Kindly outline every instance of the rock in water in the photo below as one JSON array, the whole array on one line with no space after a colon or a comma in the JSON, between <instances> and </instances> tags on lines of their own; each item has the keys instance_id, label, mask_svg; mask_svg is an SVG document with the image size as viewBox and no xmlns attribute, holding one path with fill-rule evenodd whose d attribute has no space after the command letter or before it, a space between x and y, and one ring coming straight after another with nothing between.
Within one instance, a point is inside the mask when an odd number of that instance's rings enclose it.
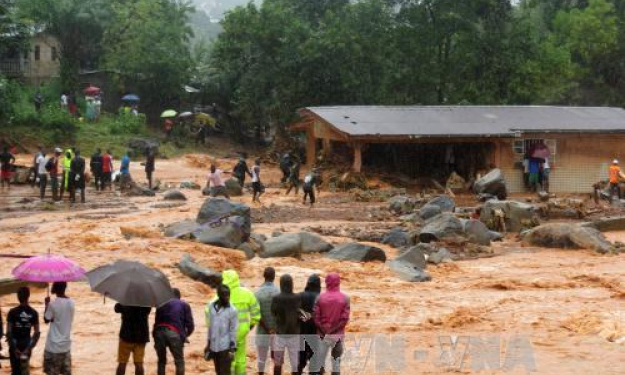
<instances>
[{"instance_id":1,"label":"rock in water","mask_svg":"<svg viewBox=\"0 0 625 375\"><path fill-rule=\"evenodd\" d=\"M325 241L323 238L316 234L308 232L299 233L301 241L301 252L305 254L308 253L324 253L329 251L333 249L333 245Z\"/></svg>"},{"instance_id":2,"label":"rock in water","mask_svg":"<svg viewBox=\"0 0 625 375\"><path fill-rule=\"evenodd\" d=\"M494 169L478 180L474 185L473 189L476 194L491 194L498 197L501 200L506 199L507 195L507 189L505 179L503 174L500 169Z\"/></svg>"},{"instance_id":3,"label":"rock in water","mask_svg":"<svg viewBox=\"0 0 625 375\"><path fill-rule=\"evenodd\" d=\"M196 221L192 220L187 220L179 222L170 225L165 228L164 233L165 237L181 238L186 237L195 238L193 234L195 232L202 227Z\"/></svg>"},{"instance_id":4,"label":"rock in water","mask_svg":"<svg viewBox=\"0 0 625 375\"><path fill-rule=\"evenodd\" d=\"M445 262L452 261L452 254L445 248L441 248L436 252L431 254L427 260L430 263L438 265L439 264Z\"/></svg>"},{"instance_id":5,"label":"rock in water","mask_svg":"<svg viewBox=\"0 0 625 375\"><path fill-rule=\"evenodd\" d=\"M238 216L231 216L220 224L216 224L204 226L201 230L195 232L194 235L200 243L229 248L236 249L250 237L244 232L243 228L245 224L245 218Z\"/></svg>"},{"instance_id":6,"label":"rock in water","mask_svg":"<svg viewBox=\"0 0 625 375\"><path fill-rule=\"evenodd\" d=\"M519 232L523 229L532 228L537 222L537 214L533 205L515 201L496 201L492 200L485 203L481 211L480 220L486 224L490 229L496 229L495 220L496 222L496 210L501 210L505 216L505 226L507 232Z\"/></svg>"},{"instance_id":7,"label":"rock in water","mask_svg":"<svg viewBox=\"0 0 625 375\"><path fill-rule=\"evenodd\" d=\"M376 247L358 243L348 243L335 248L326 255L330 258L345 261L349 261L366 262L377 261L386 262L386 253L381 249Z\"/></svg>"},{"instance_id":8,"label":"rock in water","mask_svg":"<svg viewBox=\"0 0 625 375\"><path fill-rule=\"evenodd\" d=\"M186 201L187 199L186 197L183 193L178 190L170 190L164 194L164 199L167 200L175 200Z\"/></svg>"},{"instance_id":9,"label":"rock in water","mask_svg":"<svg viewBox=\"0 0 625 375\"><path fill-rule=\"evenodd\" d=\"M243 204L232 202L224 198L209 198L204 203L200 209L196 221L201 224L210 223L216 223L230 216L238 216L243 218L242 228L243 236L243 242L247 241L251 233L251 212L249 207Z\"/></svg>"},{"instance_id":10,"label":"rock in water","mask_svg":"<svg viewBox=\"0 0 625 375\"><path fill-rule=\"evenodd\" d=\"M194 280L202 282L214 288L221 284L222 280L221 274L212 271L212 270L202 267L195 263L193 259L189 254L185 254L180 261L177 266L183 274L189 277Z\"/></svg>"},{"instance_id":11,"label":"rock in water","mask_svg":"<svg viewBox=\"0 0 625 375\"><path fill-rule=\"evenodd\" d=\"M437 206L440 208L441 212L453 212L455 208L455 202L450 196L446 195L440 195L427 202L426 205L430 205Z\"/></svg>"},{"instance_id":12,"label":"rock in water","mask_svg":"<svg viewBox=\"0 0 625 375\"><path fill-rule=\"evenodd\" d=\"M390 269L396 273L402 280L413 282L423 282L431 280L431 276L424 271L426 264L425 255L420 244L404 252L395 259L387 263Z\"/></svg>"},{"instance_id":13,"label":"rock in water","mask_svg":"<svg viewBox=\"0 0 625 375\"><path fill-rule=\"evenodd\" d=\"M128 147L133 150L133 154L138 156L139 155L147 155L148 152L151 151L157 152L160 145L160 143L158 140L145 138L133 138L128 141L127 144Z\"/></svg>"},{"instance_id":14,"label":"rock in water","mask_svg":"<svg viewBox=\"0 0 625 375\"><path fill-rule=\"evenodd\" d=\"M426 204L427 205L425 205L419 209L419 214L420 218L424 220L428 220L432 218L441 214L442 212L440 207L439 206Z\"/></svg>"},{"instance_id":15,"label":"rock in water","mask_svg":"<svg viewBox=\"0 0 625 375\"><path fill-rule=\"evenodd\" d=\"M412 240L409 234L401 228L395 228L392 230L383 237L381 242L396 248L408 247L408 246L412 245Z\"/></svg>"},{"instance_id":16,"label":"rock in water","mask_svg":"<svg viewBox=\"0 0 625 375\"><path fill-rule=\"evenodd\" d=\"M450 213L444 213L429 220L422 229L419 237L421 242L428 243L434 241L439 241L446 238L462 236L464 235L464 226L460 219L459 219Z\"/></svg>"},{"instance_id":17,"label":"rock in water","mask_svg":"<svg viewBox=\"0 0 625 375\"><path fill-rule=\"evenodd\" d=\"M228 195L233 196L242 196L243 194L243 190L238 179L237 179L233 177L225 181L226 188Z\"/></svg>"},{"instance_id":18,"label":"rock in water","mask_svg":"<svg viewBox=\"0 0 625 375\"><path fill-rule=\"evenodd\" d=\"M446 183L446 188L450 189L452 192L457 193L465 190L466 186L466 180L459 175L454 171L450 175Z\"/></svg>"},{"instance_id":19,"label":"rock in water","mask_svg":"<svg viewBox=\"0 0 625 375\"><path fill-rule=\"evenodd\" d=\"M471 219L465 222L464 228L465 234L469 242L485 246L490 246L491 240L491 235L490 231L486 225L480 221Z\"/></svg>"},{"instance_id":20,"label":"rock in water","mask_svg":"<svg viewBox=\"0 0 625 375\"><path fill-rule=\"evenodd\" d=\"M396 214L402 215L411 213L414 211L416 203L414 199L410 197L406 196L395 196L389 200L389 210Z\"/></svg>"},{"instance_id":21,"label":"rock in water","mask_svg":"<svg viewBox=\"0 0 625 375\"><path fill-rule=\"evenodd\" d=\"M185 189L200 190L201 188L202 187L198 184L192 181L184 181L180 183L180 189Z\"/></svg>"},{"instance_id":22,"label":"rock in water","mask_svg":"<svg viewBox=\"0 0 625 375\"><path fill-rule=\"evenodd\" d=\"M259 255L263 258L282 257L301 257L301 236L297 233L286 233L277 237L273 237L267 240L264 244L264 251Z\"/></svg>"},{"instance_id":23,"label":"rock in water","mask_svg":"<svg viewBox=\"0 0 625 375\"><path fill-rule=\"evenodd\" d=\"M560 223L550 223L535 228L523 234L522 239L524 243L535 246L539 246L551 248L578 249L589 249L594 250L599 253L604 253L615 252L614 246L596 229L578 224Z\"/></svg>"}]
</instances>

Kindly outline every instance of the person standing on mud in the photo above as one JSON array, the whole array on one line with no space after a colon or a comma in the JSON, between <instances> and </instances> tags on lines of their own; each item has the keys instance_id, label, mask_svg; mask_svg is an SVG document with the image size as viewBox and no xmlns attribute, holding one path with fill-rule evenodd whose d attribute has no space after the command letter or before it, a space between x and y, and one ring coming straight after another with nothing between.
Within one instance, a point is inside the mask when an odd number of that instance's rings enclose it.
<instances>
[{"instance_id":1,"label":"person standing on mud","mask_svg":"<svg viewBox=\"0 0 625 375\"><path fill-rule=\"evenodd\" d=\"M0 183L2 188L4 188L6 182L8 188L10 188L11 181L12 175L13 165L15 162L15 158L13 154L9 152L9 148L7 146L3 147L3 151L0 155Z\"/></svg>"},{"instance_id":2,"label":"person standing on mud","mask_svg":"<svg viewBox=\"0 0 625 375\"><path fill-rule=\"evenodd\" d=\"M274 285L275 277L275 269L271 267L267 267L263 272L264 282L261 286L255 293L256 298L260 307L260 312L261 316L256 333L255 342L257 348L258 374L264 374L269 352L273 350L273 337L276 331L275 321L271 309L273 298L279 294L280 290Z\"/></svg>"},{"instance_id":3,"label":"person standing on mud","mask_svg":"<svg viewBox=\"0 0 625 375\"><path fill-rule=\"evenodd\" d=\"M184 346L188 339L194 331L195 327L190 305L181 299L181 294L179 289L173 288L175 298L157 309L153 332L155 349L158 359L157 375L165 375L166 371L167 357L167 351L168 349L174 358L175 370L175 375L185 375Z\"/></svg>"},{"instance_id":4,"label":"person standing on mud","mask_svg":"<svg viewBox=\"0 0 625 375\"><path fill-rule=\"evenodd\" d=\"M125 375L128 362L132 353L135 369L135 375L144 375L144 364L145 349L146 345L149 341L149 331L148 318L152 308L146 307L125 306L117 303L114 308L115 312L121 315L122 322L119 335L118 356L118 366L116 371L116 375Z\"/></svg>"},{"instance_id":5,"label":"person standing on mud","mask_svg":"<svg viewBox=\"0 0 625 375\"><path fill-rule=\"evenodd\" d=\"M207 344L204 350L205 360L214 360L215 371L216 375L231 375L232 362L236 352L236 345L238 325L238 312L230 302L230 291L228 287L224 285L219 285L217 289L218 299L209 305L206 318L208 329L208 339Z\"/></svg>"},{"instance_id":6,"label":"person standing on mud","mask_svg":"<svg viewBox=\"0 0 625 375\"><path fill-rule=\"evenodd\" d=\"M39 176L38 169L39 165L38 161L39 161L41 156L44 155L42 146L38 146L38 151L33 158L33 163L31 169L31 173L32 177L31 182L31 187L33 187L34 188L37 183Z\"/></svg>"},{"instance_id":7,"label":"person standing on mud","mask_svg":"<svg viewBox=\"0 0 625 375\"><path fill-rule=\"evenodd\" d=\"M283 176L282 175L281 181L284 185L288 178L291 165L291 157L290 153L285 153L280 160L280 168L282 172Z\"/></svg>"},{"instance_id":8,"label":"person standing on mud","mask_svg":"<svg viewBox=\"0 0 625 375\"><path fill-rule=\"evenodd\" d=\"M48 375L72 375L71 352L71 331L75 309L74 303L66 294L67 282L56 282L52 284L51 293L57 296L54 301L50 302L50 297L45 297L45 303L44 322L51 325L47 337L44 353L43 372Z\"/></svg>"},{"instance_id":9,"label":"person standing on mud","mask_svg":"<svg viewBox=\"0 0 625 375\"><path fill-rule=\"evenodd\" d=\"M252 175L247 164L245 160L245 158L241 157L238 162L235 166L233 170L233 176L238 180L241 187L243 188L245 183L246 175L246 174L252 177Z\"/></svg>"},{"instance_id":10,"label":"person standing on mud","mask_svg":"<svg viewBox=\"0 0 625 375\"><path fill-rule=\"evenodd\" d=\"M228 199L231 199L227 191L225 183L222 177L223 171L212 164L210 167L210 172L207 178L207 186L209 190L209 195L213 198L221 195Z\"/></svg>"},{"instance_id":11,"label":"person standing on mud","mask_svg":"<svg viewBox=\"0 0 625 375\"><path fill-rule=\"evenodd\" d=\"M60 198L62 199L65 191L69 193L70 191L70 177L71 163L73 159L73 152L71 148L65 150L65 155L62 162L63 164L63 176L61 189Z\"/></svg>"},{"instance_id":12,"label":"person standing on mud","mask_svg":"<svg viewBox=\"0 0 625 375\"><path fill-rule=\"evenodd\" d=\"M316 202L315 192L315 188L320 182L320 178L318 173L318 169L314 168L310 173L306 175L304 179L304 183L302 188L304 193L303 202L305 206L307 197L310 197L310 204L312 208Z\"/></svg>"},{"instance_id":13,"label":"person standing on mud","mask_svg":"<svg viewBox=\"0 0 625 375\"><path fill-rule=\"evenodd\" d=\"M32 351L36 345L40 337L39 314L29 305L30 289L27 287L23 287L18 290L17 294L19 306L10 310L7 316L7 341L9 344L9 355L11 367L11 375L30 375L30 359L32 355ZM31 337L31 330L33 333Z\"/></svg>"},{"instance_id":14,"label":"person standing on mud","mask_svg":"<svg viewBox=\"0 0 625 375\"><path fill-rule=\"evenodd\" d=\"M609 169L609 181L610 201L612 202L615 196L619 199L621 199L620 181L625 179L625 175L623 174L619 165L619 160L614 158L612 165Z\"/></svg>"},{"instance_id":15,"label":"person standing on mud","mask_svg":"<svg viewBox=\"0 0 625 375\"><path fill-rule=\"evenodd\" d=\"M317 329L313 317L314 306L321 292L321 280L318 275L314 274L309 277L304 291L299 296L301 301L300 334L303 340L300 340L300 353L298 369L298 374L302 375L306 365L312 360L314 353L318 351L319 339L317 335Z\"/></svg>"},{"instance_id":16,"label":"person standing on mud","mask_svg":"<svg viewBox=\"0 0 625 375\"><path fill-rule=\"evenodd\" d=\"M129 152L126 152L122 158L121 162L120 171L120 189L122 193L123 193L130 189L131 185L132 178L131 177L129 167L130 169L130 163Z\"/></svg>"},{"instance_id":17,"label":"person standing on mud","mask_svg":"<svg viewBox=\"0 0 625 375\"><path fill-rule=\"evenodd\" d=\"M331 353L332 361L332 373L336 374L340 373L340 359L344 352L344 342L345 328L349 322L350 314L350 301L349 297L340 291L340 276L336 273L331 273L326 276L326 291L320 295L314 307L313 317L318 333L320 336L318 363L312 363L311 374L323 374L325 361L329 351Z\"/></svg>"},{"instance_id":18,"label":"person standing on mud","mask_svg":"<svg viewBox=\"0 0 625 375\"><path fill-rule=\"evenodd\" d=\"M288 183L288 187L285 195L289 195L292 189L296 190L295 191L295 195L299 194L298 193L300 182L300 163L296 160L295 160L290 168L289 175L287 183Z\"/></svg>"},{"instance_id":19,"label":"person standing on mud","mask_svg":"<svg viewBox=\"0 0 625 375\"><path fill-rule=\"evenodd\" d=\"M253 198L252 202L256 202L260 204L260 196L264 193L264 188L262 184L260 176L261 168L261 163L260 159L256 159L254 167L252 169L252 178Z\"/></svg>"},{"instance_id":20,"label":"person standing on mud","mask_svg":"<svg viewBox=\"0 0 625 375\"><path fill-rule=\"evenodd\" d=\"M300 313L301 301L300 296L294 293L293 280L290 275L286 274L281 276L280 281L280 294L273 299L272 304L271 311L276 322L276 339L274 356L275 364L274 374L281 374L285 356L287 353L293 375L297 375L300 347Z\"/></svg>"},{"instance_id":21,"label":"person standing on mud","mask_svg":"<svg viewBox=\"0 0 625 375\"><path fill-rule=\"evenodd\" d=\"M112 173L114 168L113 163L113 159L111 151L108 149L102 157L102 191L107 185L111 191L113 188L112 177Z\"/></svg>"},{"instance_id":22,"label":"person standing on mud","mask_svg":"<svg viewBox=\"0 0 625 375\"><path fill-rule=\"evenodd\" d=\"M81 157L79 150L76 150L74 159L71 161L70 168L70 199L71 203L75 203L76 199L76 190L80 188L81 203L85 203L85 191L86 187L85 178L85 171L86 167L85 163L85 159Z\"/></svg>"},{"instance_id":23,"label":"person standing on mud","mask_svg":"<svg viewBox=\"0 0 625 375\"><path fill-rule=\"evenodd\" d=\"M62 150L56 147L54 155L47 161L46 168L49 174L52 193L54 202L58 202L60 198L59 197L59 189L60 159L62 154Z\"/></svg>"},{"instance_id":24,"label":"person standing on mud","mask_svg":"<svg viewBox=\"0 0 625 375\"><path fill-rule=\"evenodd\" d=\"M103 159L100 148L97 148L94 154L91 156L90 165L91 172L94 178L95 187L97 191L103 190L102 176L103 172Z\"/></svg>"},{"instance_id":25,"label":"person standing on mud","mask_svg":"<svg viewBox=\"0 0 625 375\"><path fill-rule=\"evenodd\" d=\"M41 149L36 161L37 177L39 181L40 194L40 198L43 202L45 196L45 192L47 185L47 173L46 169L47 161L45 154L45 150Z\"/></svg>"},{"instance_id":26,"label":"person standing on mud","mask_svg":"<svg viewBox=\"0 0 625 375\"><path fill-rule=\"evenodd\" d=\"M145 171L149 189L152 189L153 181L153 173L155 170L155 153L153 149L148 149L146 158L145 167Z\"/></svg>"}]
</instances>

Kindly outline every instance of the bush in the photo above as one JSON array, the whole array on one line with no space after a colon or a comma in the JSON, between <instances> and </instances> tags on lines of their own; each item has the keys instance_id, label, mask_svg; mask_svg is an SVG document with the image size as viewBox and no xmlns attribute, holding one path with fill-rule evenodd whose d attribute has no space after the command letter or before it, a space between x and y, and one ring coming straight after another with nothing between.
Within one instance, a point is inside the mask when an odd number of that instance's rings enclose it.
<instances>
[{"instance_id":1,"label":"bush","mask_svg":"<svg viewBox=\"0 0 625 375\"><path fill-rule=\"evenodd\" d=\"M121 114L111 119L112 120L109 126L110 134L116 135L125 134L138 134L142 133L145 128L145 117L142 113L138 116L131 114Z\"/></svg>"}]
</instances>

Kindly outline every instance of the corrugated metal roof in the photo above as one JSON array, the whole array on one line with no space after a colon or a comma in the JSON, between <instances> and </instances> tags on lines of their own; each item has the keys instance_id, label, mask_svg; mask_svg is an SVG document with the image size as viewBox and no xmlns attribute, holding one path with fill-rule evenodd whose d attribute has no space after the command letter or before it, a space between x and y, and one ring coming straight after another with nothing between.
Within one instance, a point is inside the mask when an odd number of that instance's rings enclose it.
<instances>
[{"instance_id":1,"label":"corrugated metal roof","mask_svg":"<svg viewBox=\"0 0 625 375\"><path fill-rule=\"evenodd\" d=\"M304 109L312 112L341 131L355 137L370 136L420 136L424 137L475 136L513 136L517 133L552 132L625 132L625 112L622 108L602 107L513 106L338 106L334 107L309 107Z\"/></svg>"}]
</instances>

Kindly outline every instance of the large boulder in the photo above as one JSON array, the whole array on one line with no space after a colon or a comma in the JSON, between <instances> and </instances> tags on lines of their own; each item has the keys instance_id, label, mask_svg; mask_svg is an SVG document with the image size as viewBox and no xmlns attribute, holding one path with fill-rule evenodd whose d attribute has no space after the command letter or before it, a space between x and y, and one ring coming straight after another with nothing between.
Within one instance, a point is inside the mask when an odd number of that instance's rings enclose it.
<instances>
[{"instance_id":1,"label":"large boulder","mask_svg":"<svg viewBox=\"0 0 625 375\"><path fill-rule=\"evenodd\" d=\"M434 241L440 241L447 238L462 237L464 234L464 226L461 220L451 213L444 213L429 220L421 230L419 238L421 242L428 243Z\"/></svg>"},{"instance_id":2,"label":"large boulder","mask_svg":"<svg viewBox=\"0 0 625 375\"><path fill-rule=\"evenodd\" d=\"M125 195L129 196L138 197L144 196L148 197L152 197L156 196L156 191L152 190L145 186L142 186L133 181L130 181L126 190L125 191Z\"/></svg>"},{"instance_id":3,"label":"large boulder","mask_svg":"<svg viewBox=\"0 0 625 375\"><path fill-rule=\"evenodd\" d=\"M185 220L180 222L175 223L168 226L164 229L164 235L167 237L180 238L187 237L191 239L196 237L192 234L197 231L201 228L200 224L193 220Z\"/></svg>"},{"instance_id":4,"label":"large boulder","mask_svg":"<svg viewBox=\"0 0 625 375\"><path fill-rule=\"evenodd\" d=\"M594 228L602 232L611 231L620 231L625 230L625 216L617 216L613 217L602 217L595 220L591 222L585 223L583 225Z\"/></svg>"},{"instance_id":5,"label":"large boulder","mask_svg":"<svg viewBox=\"0 0 625 375\"><path fill-rule=\"evenodd\" d=\"M178 190L173 190L167 191L164 195L164 200L173 200L186 201L187 199L185 195L181 192Z\"/></svg>"},{"instance_id":6,"label":"large boulder","mask_svg":"<svg viewBox=\"0 0 625 375\"><path fill-rule=\"evenodd\" d=\"M180 183L180 189L185 189L200 190L201 188L201 186L195 182L193 181L184 181Z\"/></svg>"},{"instance_id":7,"label":"large boulder","mask_svg":"<svg viewBox=\"0 0 625 375\"><path fill-rule=\"evenodd\" d=\"M485 203L481 211L480 219L491 229L496 229L496 211L499 210L504 214L505 228L507 232L519 232L523 229L535 226L537 219L537 214L534 206L524 203L516 201L498 201L492 200Z\"/></svg>"},{"instance_id":8,"label":"large boulder","mask_svg":"<svg viewBox=\"0 0 625 375\"><path fill-rule=\"evenodd\" d=\"M491 233L489 229L485 224L478 220L470 219L472 220L467 220L464 224L464 231L467 238L469 242L485 246L489 246L492 238Z\"/></svg>"},{"instance_id":9,"label":"large boulder","mask_svg":"<svg viewBox=\"0 0 625 375\"><path fill-rule=\"evenodd\" d=\"M297 233L286 233L279 236L268 239L264 244L264 251L259 255L263 258L282 257L301 257L301 236Z\"/></svg>"},{"instance_id":10,"label":"large boulder","mask_svg":"<svg viewBox=\"0 0 625 375\"><path fill-rule=\"evenodd\" d=\"M427 258L428 263L436 264L437 265L441 263L448 262L452 261L452 255L446 248L442 248L437 251L437 252L430 254L431 255Z\"/></svg>"},{"instance_id":11,"label":"large boulder","mask_svg":"<svg viewBox=\"0 0 625 375\"><path fill-rule=\"evenodd\" d=\"M455 202L450 196L446 195L440 195L427 202L426 205L434 206L438 206L440 208L441 212L453 212L455 208Z\"/></svg>"},{"instance_id":12,"label":"large boulder","mask_svg":"<svg viewBox=\"0 0 625 375\"><path fill-rule=\"evenodd\" d=\"M601 253L615 252L613 245L607 241L603 234L596 229L578 224L564 223L549 223L535 228L524 233L522 237L523 242L530 245L552 248L577 249L590 249Z\"/></svg>"},{"instance_id":13,"label":"large boulder","mask_svg":"<svg viewBox=\"0 0 625 375\"><path fill-rule=\"evenodd\" d=\"M241 217L243 220L241 224L242 225L243 241L246 241L251 233L251 213L250 209L247 205L230 201L223 198L208 198L201 207L196 220L199 224L212 223L216 223L224 220L224 218L235 216Z\"/></svg>"},{"instance_id":14,"label":"large boulder","mask_svg":"<svg viewBox=\"0 0 625 375\"><path fill-rule=\"evenodd\" d=\"M243 251L245 254L247 259L251 259L262 253L264 250L264 243L256 241L251 235L249 240L238 247L237 250Z\"/></svg>"},{"instance_id":15,"label":"large boulder","mask_svg":"<svg viewBox=\"0 0 625 375\"><path fill-rule=\"evenodd\" d=\"M226 220L219 224L219 223L204 225L202 229L194 233L194 235L198 241L204 244L234 249L238 248L243 243L249 238L249 234L245 233L243 229L245 225L245 218L238 216L231 216Z\"/></svg>"},{"instance_id":16,"label":"large boulder","mask_svg":"<svg viewBox=\"0 0 625 375\"><path fill-rule=\"evenodd\" d=\"M225 181L225 183L226 189L228 193L228 195L232 197L235 196L242 196L243 194L243 190L238 179L234 177L233 177Z\"/></svg>"},{"instance_id":17,"label":"large boulder","mask_svg":"<svg viewBox=\"0 0 625 375\"><path fill-rule=\"evenodd\" d=\"M305 254L310 253L323 253L331 251L333 249L333 245L324 240L322 237L316 234L308 232L299 233L301 241L301 252Z\"/></svg>"},{"instance_id":18,"label":"large boulder","mask_svg":"<svg viewBox=\"0 0 625 375\"><path fill-rule=\"evenodd\" d=\"M401 248L410 246L413 244L413 240L408 232L401 228L394 228L382 238L382 243L389 245L396 248Z\"/></svg>"},{"instance_id":19,"label":"large boulder","mask_svg":"<svg viewBox=\"0 0 625 375\"><path fill-rule=\"evenodd\" d=\"M202 282L214 288L221 284L222 280L221 274L213 271L209 269L203 267L197 264L189 254L185 254L177 265L181 272L182 273L187 276L194 280Z\"/></svg>"},{"instance_id":20,"label":"large boulder","mask_svg":"<svg viewBox=\"0 0 625 375\"><path fill-rule=\"evenodd\" d=\"M134 156L142 155L146 155L150 151L157 152L160 145L160 143L158 140L145 138L131 138L127 143L128 148L132 149Z\"/></svg>"},{"instance_id":21,"label":"large boulder","mask_svg":"<svg viewBox=\"0 0 625 375\"><path fill-rule=\"evenodd\" d=\"M427 204L425 205L419 209L419 214L420 218L424 220L428 220L432 218L441 214L442 212L440 207L436 205L431 205Z\"/></svg>"},{"instance_id":22,"label":"large boulder","mask_svg":"<svg viewBox=\"0 0 625 375\"><path fill-rule=\"evenodd\" d=\"M499 199L506 199L507 195L507 189L505 179L503 173L500 169L494 169L474 183L473 189L476 194L491 194L495 196Z\"/></svg>"},{"instance_id":23,"label":"large boulder","mask_svg":"<svg viewBox=\"0 0 625 375\"><path fill-rule=\"evenodd\" d=\"M387 263L390 269L398 275L403 280L411 282L423 282L431 280L431 276L424 271L427 265L423 248L421 244L407 250L393 260Z\"/></svg>"},{"instance_id":24,"label":"large boulder","mask_svg":"<svg viewBox=\"0 0 625 375\"><path fill-rule=\"evenodd\" d=\"M366 262L377 261L386 262L386 253L380 248L360 243L348 243L335 248L326 255L330 258L345 261L349 261Z\"/></svg>"},{"instance_id":25,"label":"large boulder","mask_svg":"<svg viewBox=\"0 0 625 375\"><path fill-rule=\"evenodd\" d=\"M413 198L406 196L395 196L389 200L389 210L394 213L400 215L408 214L413 212L416 206L416 202Z\"/></svg>"}]
</instances>

